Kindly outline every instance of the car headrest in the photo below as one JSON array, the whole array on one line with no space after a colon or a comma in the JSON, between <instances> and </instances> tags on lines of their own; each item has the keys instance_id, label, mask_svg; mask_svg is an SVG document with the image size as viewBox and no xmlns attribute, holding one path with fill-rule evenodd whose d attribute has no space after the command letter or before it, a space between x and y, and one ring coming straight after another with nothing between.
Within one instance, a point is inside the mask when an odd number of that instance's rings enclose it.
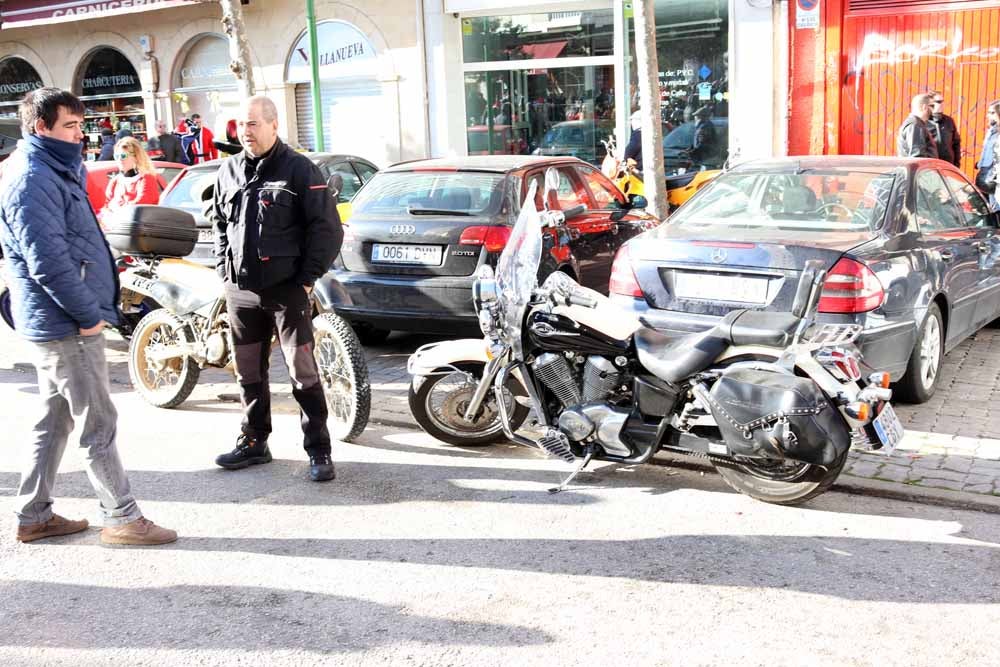
<instances>
[{"instance_id":1,"label":"car headrest","mask_svg":"<svg viewBox=\"0 0 1000 667\"><path fill-rule=\"evenodd\" d=\"M817 207L817 197L813 190L804 186L791 186L784 189L782 196L782 207L784 213L800 214L815 211Z\"/></svg>"}]
</instances>

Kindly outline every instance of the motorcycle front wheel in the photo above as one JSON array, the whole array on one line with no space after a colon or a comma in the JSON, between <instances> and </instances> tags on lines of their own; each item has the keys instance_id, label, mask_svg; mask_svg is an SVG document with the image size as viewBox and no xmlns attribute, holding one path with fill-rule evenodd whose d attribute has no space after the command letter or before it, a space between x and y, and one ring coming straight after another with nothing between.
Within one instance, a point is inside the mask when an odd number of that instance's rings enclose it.
<instances>
[{"instance_id":1,"label":"motorcycle front wheel","mask_svg":"<svg viewBox=\"0 0 1000 667\"><path fill-rule=\"evenodd\" d=\"M328 424L333 438L340 441L349 442L358 437L366 428L370 414L371 389L364 350L355 333L346 321L331 311L316 317L313 322L315 344L314 352L329 412Z\"/></svg>"},{"instance_id":2,"label":"motorcycle front wheel","mask_svg":"<svg viewBox=\"0 0 1000 667\"><path fill-rule=\"evenodd\" d=\"M458 371L449 372L447 368L438 369L438 374L426 376L416 389L411 385L408 398L412 415L424 431L440 441L457 446L483 446L499 443L506 440L496 403L495 392L491 389L488 393L479 412L473 420L468 421L463 417L485 369L485 363L475 361L454 363ZM515 391L507 390L507 410L511 417L510 429L515 432L528 417L530 410L515 399Z\"/></svg>"},{"instance_id":3,"label":"motorcycle front wheel","mask_svg":"<svg viewBox=\"0 0 1000 667\"><path fill-rule=\"evenodd\" d=\"M150 312L140 320L133 331L129 344L129 372L132 384L147 402L157 407L172 408L182 404L192 392L199 378L201 369L194 360L185 355L161 360L150 359L149 355L172 345L194 342L194 336L190 329L181 319L164 309L157 309Z\"/></svg>"},{"instance_id":4,"label":"motorcycle front wheel","mask_svg":"<svg viewBox=\"0 0 1000 667\"><path fill-rule=\"evenodd\" d=\"M726 484L738 492L764 502L781 505L796 505L807 501L827 491L839 476L845 466L848 456L846 451L843 456L828 468L800 462L769 462L745 460L724 461L712 460L713 464Z\"/></svg>"}]
</instances>

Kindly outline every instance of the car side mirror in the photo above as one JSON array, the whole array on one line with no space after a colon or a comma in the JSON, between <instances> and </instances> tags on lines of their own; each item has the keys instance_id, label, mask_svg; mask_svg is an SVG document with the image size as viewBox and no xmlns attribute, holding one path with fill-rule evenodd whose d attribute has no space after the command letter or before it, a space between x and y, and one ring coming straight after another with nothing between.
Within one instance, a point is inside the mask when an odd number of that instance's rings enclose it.
<instances>
[{"instance_id":1,"label":"car side mirror","mask_svg":"<svg viewBox=\"0 0 1000 667\"><path fill-rule=\"evenodd\" d=\"M327 188L332 198L339 201L339 196L343 189L343 176L338 173L334 173L327 179Z\"/></svg>"},{"instance_id":2,"label":"car side mirror","mask_svg":"<svg viewBox=\"0 0 1000 667\"><path fill-rule=\"evenodd\" d=\"M645 209L648 205L648 201L643 195L633 194L629 194L628 199L629 205L631 209Z\"/></svg>"}]
</instances>

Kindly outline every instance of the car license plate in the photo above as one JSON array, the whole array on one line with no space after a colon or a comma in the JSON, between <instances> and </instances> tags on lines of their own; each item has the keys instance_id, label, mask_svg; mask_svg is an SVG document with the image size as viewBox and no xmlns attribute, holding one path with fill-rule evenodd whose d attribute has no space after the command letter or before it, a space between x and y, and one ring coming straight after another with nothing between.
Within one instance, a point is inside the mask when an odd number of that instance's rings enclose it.
<instances>
[{"instance_id":1,"label":"car license plate","mask_svg":"<svg viewBox=\"0 0 1000 667\"><path fill-rule=\"evenodd\" d=\"M718 301L748 303L761 305L767 302L768 279L708 274L678 272L674 273L674 293L677 298L704 301Z\"/></svg>"},{"instance_id":2,"label":"car license plate","mask_svg":"<svg viewBox=\"0 0 1000 667\"><path fill-rule=\"evenodd\" d=\"M873 425L879 440L883 446L882 451L887 454L891 454L902 439L904 434L904 430L901 423L890 403L885 403L881 412L874 420Z\"/></svg>"},{"instance_id":3,"label":"car license plate","mask_svg":"<svg viewBox=\"0 0 1000 667\"><path fill-rule=\"evenodd\" d=\"M377 263L409 264L429 266L440 266L442 259L442 247L435 245L385 244L375 243L372 250L372 262Z\"/></svg>"}]
</instances>

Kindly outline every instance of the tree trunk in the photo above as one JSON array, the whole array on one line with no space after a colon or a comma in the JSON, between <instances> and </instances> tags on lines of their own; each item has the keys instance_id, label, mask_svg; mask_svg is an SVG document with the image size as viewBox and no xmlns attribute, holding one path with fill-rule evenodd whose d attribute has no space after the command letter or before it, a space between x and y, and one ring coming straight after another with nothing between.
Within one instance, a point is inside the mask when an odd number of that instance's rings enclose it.
<instances>
[{"instance_id":1,"label":"tree trunk","mask_svg":"<svg viewBox=\"0 0 1000 667\"><path fill-rule=\"evenodd\" d=\"M240 0L219 0L222 10L222 23L229 40L229 46L231 62L230 67L236 77L239 93L243 100L254 95L255 91L249 45L247 39Z\"/></svg>"},{"instance_id":2,"label":"tree trunk","mask_svg":"<svg viewBox=\"0 0 1000 667\"><path fill-rule=\"evenodd\" d=\"M637 69L641 115L641 128L644 192L648 202L647 210L661 220L666 219L669 209L665 185L661 110L655 28L655 0L634 0L634 10Z\"/></svg>"}]
</instances>

